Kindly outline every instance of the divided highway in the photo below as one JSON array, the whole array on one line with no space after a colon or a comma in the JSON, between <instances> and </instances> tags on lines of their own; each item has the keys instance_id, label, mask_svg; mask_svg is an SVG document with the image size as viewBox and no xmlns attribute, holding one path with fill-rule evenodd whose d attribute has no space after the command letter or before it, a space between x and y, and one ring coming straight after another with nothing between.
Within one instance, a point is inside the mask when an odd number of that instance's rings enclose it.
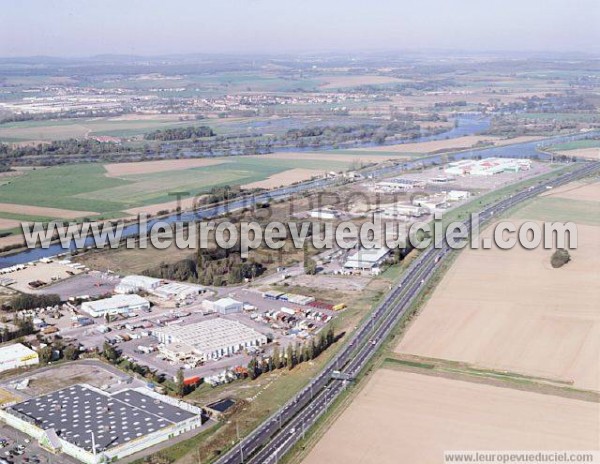
<instances>
[{"instance_id":1,"label":"divided highway","mask_svg":"<svg viewBox=\"0 0 600 464\"><path fill-rule=\"evenodd\" d=\"M401 280L372 312L369 318L362 323L342 348L313 380L293 398L255 430L237 444L218 460L216 464L238 464L243 463L258 464L275 463L298 442L303 439L305 433L326 411L346 387L346 381L331 379L334 371L352 377L357 376L373 356L432 276L437 265L444 260L451 249L444 241L426 249L408 267ZM600 162L592 162L583 164L571 172L526 189L509 197L504 198L480 211L480 221L483 225L496 214L534 197L545 191L549 187L556 187L589 175L600 169ZM464 223L470 231L470 224L468 220Z\"/></svg>"}]
</instances>

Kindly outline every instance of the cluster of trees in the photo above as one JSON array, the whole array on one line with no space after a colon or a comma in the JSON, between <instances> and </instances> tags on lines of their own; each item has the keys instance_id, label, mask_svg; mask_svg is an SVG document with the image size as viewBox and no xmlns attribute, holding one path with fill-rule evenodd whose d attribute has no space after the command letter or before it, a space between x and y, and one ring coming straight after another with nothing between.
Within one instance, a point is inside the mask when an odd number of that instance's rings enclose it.
<instances>
[{"instance_id":1,"label":"cluster of trees","mask_svg":"<svg viewBox=\"0 0 600 464\"><path fill-rule=\"evenodd\" d=\"M72 361L79 359L80 351L78 347L74 345L69 345L63 346L61 342L57 344L49 344L39 350L38 353L40 364L44 365L55 359L55 353L58 353L58 359L62 359Z\"/></svg>"},{"instance_id":2,"label":"cluster of trees","mask_svg":"<svg viewBox=\"0 0 600 464\"><path fill-rule=\"evenodd\" d=\"M242 283L246 278L253 279L262 274L265 270L262 264L242 259L239 252L232 252L221 249L211 250L199 249L196 260L188 258L171 264L161 263L158 267L146 270L142 274L152 277L173 280L195 282L202 285L221 286Z\"/></svg>"},{"instance_id":3,"label":"cluster of trees","mask_svg":"<svg viewBox=\"0 0 600 464\"><path fill-rule=\"evenodd\" d=\"M246 279L253 279L261 275L265 269L262 264L242 259L238 251L232 253L222 249L211 250L199 249L196 264L198 272L198 283L205 285L221 286L229 284L237 284L242 282Z\"/></svg>"},{"instance_id":4,"label":"cluster of trees","mask_svg":"<svg viewBox=\"0 0 600 464\"><path fill-rule=\"evenodd\" d=\"M57 305L61 303L61 299L59 295L55 294L44 294L40 295L28 294L18 294L10 300L9 306L13 311L25 310Z\"/></svg>"},{"instance_id":5,"label":"cluster of trees","mask_svg":"<svg viewBox=\"0 0 600 464\"><path fill-rule=\"evenodd\" d=\"M211 137L215 136L214 130L207 126L197 126L199 127L189 126L190 127L175 128L156 130L145 135L146 140L172 141L199 138Z\"/></svg>"},{"instance_id":6,"label":"cluster of trees","mask_svg":"<svg viewBox=\"0 0 600 464\"><path fill-rule=\"evenodd\" d=\"M16 145L0 144L0 158L8 162L13 161L25 164L55 164L75 162L83 160L89 161L89 156L94 155L109 154L113 156L120 154L132 152L131 148L111 142L105 143L90 139L65 139L34 145ZM23 159L28 159L30 163L25 163Z\"/></svg>"},{"instance_id":7,"label":"cluster of trees","mask_svg":"<svg viewBox=\"0 0 600 464\"><path fill-rule=\"evenodd\" d=\"M420 126L411 121L396 121L385 124L363 124L348 126L319 126L297 129L289 129L285 135L284 141L288 143L293 142L299 147L308 146L325 146L330 145L334 146L351 142L383 144L388 137L415 138L421 136Z\"/></svg>"},{"instance_id":8,"label":"cluster of trees","mask_svg":"<svg viewBox=\"0 0 600 464\"><path fill-rule=\"evenodd\" d=\"M164 279L183 281L197 281L198 275L196 263L193 259L186 259L173 263L161 263L158 267L146 270L142 274L152 277Z\"/></svg>"},{"instance_id":9,"label":"cluster of trees","mask_svg":"<svg viewBox=\"0 0 600 464\"><path fill-rule=\"evenodd\" d=\"M255 379L264 373L278 369L287 368L291 370L298 365L316 358L337 340L333 327L330 327L326 333L321 333L316 341L314 338L310 341L302 344L288 345L284 353L280 352L279 348L275 347L272 356L264 359L259 359L253 356L248 365L248 372L251 379Z\"/></svg>"},{"instance_id":10,"label":"cluster of trees","mask_svg":"<svg viewBox=\"0 0 600 464\"><path fill-rule=\"evenodd\" d=\"M0 328L0 342L4 343L5 342L13 340L30 335L35 333L35 328L32 319L28 317L24 318L16 318L12 321L16 326L16 330L8 330L6 327Z\"/></svg>"},{"instance_id":11,"label":"cluster of trees","mask_svg":"<svg viewBox=\"0 0 600 464\"><path fill-rule=\"evenodd\" d=\"M109 343L105 342L102 349L101 356L112 364L116 365L125 370L141 376L156 383L163 383L165 380L164 376L158 375L156 371L151 369L147 366L138 364L121 357L121 353L113 346Z\"/></svg>"},{"instance_id":12,"label":"cluster of trees","mask_svg":"<svg viewBox=\"0 0 600 464\"><path fill-rule=\"evenodd\" d=\"M569 252L565 249L558 249L552 254L551 259L551 264L553 268L559 268L568 263L571 259Z\"/></svg>"}]
</instances>

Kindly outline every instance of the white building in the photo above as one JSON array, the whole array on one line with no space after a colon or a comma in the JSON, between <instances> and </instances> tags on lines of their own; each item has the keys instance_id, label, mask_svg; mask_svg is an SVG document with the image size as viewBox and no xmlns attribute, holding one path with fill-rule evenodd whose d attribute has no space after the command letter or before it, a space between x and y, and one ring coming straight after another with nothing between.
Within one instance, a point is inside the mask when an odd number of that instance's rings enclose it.
<instances>
[{"instance_id":1,"label":"white building","mask_svg":"<svg viewBox=\"0 0 600 464\"><path fill-rule=\"evenodd\" d=\"M192 348L201 361L218 359L224 356L236 353L250 347L257 347L267 343L267 337L255 330L239 322L221 318L215 318L188 325L170 326L154 330L153 333L164 346L160 351L167 352L171 351L174 357L178 357L177 353L183 353L186 357L190 356L188 346ZM173 343L173 349L170 348Z\"/></svg>"},{"instance_id":2,"label":"white building","mask_svg":"<svg viewBox=\"0 0 600 464\"><path fill-rule=\"evenodd\" d=\"M527 170L531 168L531 161L527 159L507 158L491 157L480 160L467 159L449 163L445 169L446 174L462 176L468 175L481 176L489 176L505 172L518 172L522 170Z\"/></svg>"},{"instance_id":3,"label":"white building","mask_svg":"<svg viewBox=\"0 0 600 464\"><path fill-rule=\"evenodd\" d=\"M4 371L21 367L39 364L39 358L38 353L31 349L20 343L0 347L0 371Z\"/></svg>"},{"instance_id":4,"label":"white building","mask_svg":"<svg viewBox=\"0 0 600 464\"><path fill-rule=\"evenodd\" d=\"M428 209L423 207L411 205L396 204L391 206L384 208L376 214L380 215L382 219L398 219L410 216L411 217L420 217L429 213Z\"/></svg>"},{"instance_id":5,"label":"white building","mask_svg":"<svg viewBox=\"0 0 600 464\"><path fill-rule=\"evenodd\" d=\"M310 211L310 217L320 219L335 219L339 216L339 212L328 208L320 208L322 209L317 209Z\"/></svg>"},{"instance_id":6,"label":"white building","mask_svg":"<svg viewBox=\"0 0 600 464\"><path fill-rule=\"evenodd\" d=\"M213 310L223 315L238 313L243 310L243 303L234 299L227 297L228 298L223 298L213 302Z\"/></svg>"},{"instance_id":7,"label":"white building","mask_svg":"<svg viewBox=\"0 0 600 464\"><path fill-rule=\"evenodd\" d=\"M344 265L344 268L362 270L372 270L373 268L377 268L384 262L390 251L388 248L382 247L383 248L361 249L348 258Z\"/></svg>"},{"instance_id":8,"label":"white building","mask_svg":"<svg viewBox=\"0 0 600 464\"><path fill-rule=\"evenodd\" d=\"M141 290L151 292L157 288L160 284L162 280L146 276L136 275L130 275L122 278L120 282L115 288L115 293L124 294L135 293Z\"/></svg>"},{"instance_id":9,"label":"white building","mask_svg":"<svg viewBox=\"0 0 600 464\"><path fill-rule=\"evenodd\" d=\"M470 197L470 192L466 191L454 190L452 190L447 193L447 200L452 201L458 201L462 200L467 199Z\"/></svg>"},{"instance_id":10,"label":"white building","mask_svg":"<svg viewBox=\"0 0 600 464\"><path fill-rule=\"evenodd\" d=\"M169 282L169 283L156 287L153 291L154 294L164 299L184 300L194 298L205 291L204 287L180 282Z\"/></svg>"},{"instance_id":11,"label":"white building","mask_svg":"<svg viewBox=\"0 0 600 464\"><path fill-rule=\"evenodd\" d=\"M112 297L104 299L82 303L81 309L93 317L102 317L106 315L126 314L133 311L142 310L147 310L151 307L149 301L135 294L128 294L124 295L116 295Z\"/></svg>"}]
</instances>

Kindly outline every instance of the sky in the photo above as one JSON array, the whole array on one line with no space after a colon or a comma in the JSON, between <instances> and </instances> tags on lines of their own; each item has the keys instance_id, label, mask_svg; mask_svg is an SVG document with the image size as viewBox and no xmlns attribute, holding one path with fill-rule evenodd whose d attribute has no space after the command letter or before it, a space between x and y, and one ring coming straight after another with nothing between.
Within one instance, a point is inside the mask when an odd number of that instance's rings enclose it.
<instances>
[{"instance_id":1,"label":"sky","mask_svg":"<svg viewBox=\"0 0 600 464\"><path fill-rule=\"evenodd\" d=\"M600 53L600 0L591 0L11 0L3 2L0 13L0 57L40 55L74 57L107 54L151 55L197 53L239 53L243 54L333 51L402 50L531 51Z\"/></svg>"}]
</instances>

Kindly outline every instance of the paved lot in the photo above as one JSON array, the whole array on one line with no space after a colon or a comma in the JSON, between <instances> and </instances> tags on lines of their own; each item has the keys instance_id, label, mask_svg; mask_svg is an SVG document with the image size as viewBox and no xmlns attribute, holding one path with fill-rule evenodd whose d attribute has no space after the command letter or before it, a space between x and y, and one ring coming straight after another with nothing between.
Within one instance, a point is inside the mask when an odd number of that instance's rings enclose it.
<instances>
[{"instance_id":1,"label":"paved lot","mask_svg":"<svg viewBox=\"0 0 600 464\"><path fill-rule=\"evenodd\" d=\"M4 424L0 423L0 437L7 441L7 446L0 449L0 457L9 461L15 464L26 464L30 463L39 464L75 464L80 462L73 458L65 455L58 457L43 449L39 446L35 440L23 433ZM24 446L23 454L19 455L15 453L19 445Z\"/></svg>"}]
</instances>

